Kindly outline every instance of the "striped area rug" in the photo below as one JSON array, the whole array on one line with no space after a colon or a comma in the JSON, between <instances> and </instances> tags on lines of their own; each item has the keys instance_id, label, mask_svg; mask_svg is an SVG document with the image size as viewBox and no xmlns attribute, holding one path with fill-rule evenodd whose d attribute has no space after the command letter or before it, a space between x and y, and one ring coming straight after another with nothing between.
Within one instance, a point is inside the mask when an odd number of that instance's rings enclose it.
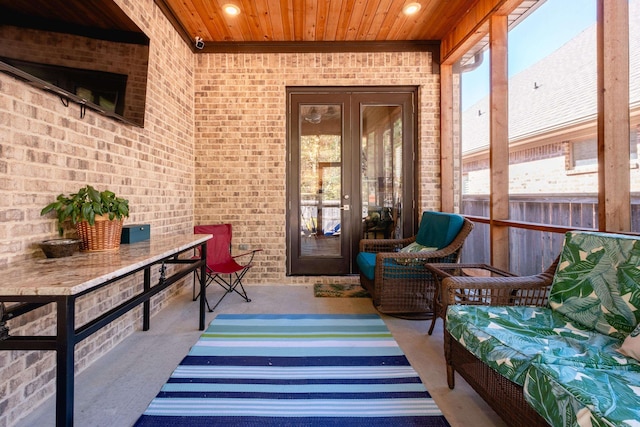
<instances>
[{"instance_id":1,"label":"striped area rug","mask_svg":"<svg viewBox=\"0 0 640 427\"><path fill-rule=\"evenodd\" d=\"M447 422L380 317L376 315L249 315L220 314L212 322L137 422L136 426L434 426L450 426Z\"/></svg>"}]
</instances>

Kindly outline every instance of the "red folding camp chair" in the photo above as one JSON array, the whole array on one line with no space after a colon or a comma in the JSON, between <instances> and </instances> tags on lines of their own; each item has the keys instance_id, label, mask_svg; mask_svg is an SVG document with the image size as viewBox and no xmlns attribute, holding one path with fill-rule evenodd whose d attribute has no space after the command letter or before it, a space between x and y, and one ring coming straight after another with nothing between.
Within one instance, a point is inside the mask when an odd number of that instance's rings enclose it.
<instances>
[{"instance_id":1,"label":"red folding camp chair","mask_svg":"<svg viewBox=\"0 0 640 427\"><path fill-rule=\"evenodd\" d=\"M220 224L216 225L202 225L194 227L194 234L210 234L214 236L207 243L206 272L207 276L206 283L207 288L213 281L221 286L225 291L213 307L210 306L205 293L205 300L210 313L217 307L227 294L234 292L242 297L247 303L251 301L243 287L242 280L245 275L252 266L251 264L256 253L263 249L256 249L233 257L231 253L232 229L231 224ZM249 260L243 264L238 263L236 259L244 257ZM198 295L195 294L195 277L194 277L193 300L197 299Z\"/></svg>"}]
</instances>

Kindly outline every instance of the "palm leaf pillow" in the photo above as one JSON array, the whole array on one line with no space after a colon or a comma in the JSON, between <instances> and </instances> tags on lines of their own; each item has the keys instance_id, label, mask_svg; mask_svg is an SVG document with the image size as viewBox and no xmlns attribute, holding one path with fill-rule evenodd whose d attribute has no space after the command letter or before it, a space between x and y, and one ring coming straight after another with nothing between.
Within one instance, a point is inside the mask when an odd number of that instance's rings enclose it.
<instances>
[{"instance_id":1,"label":"palm leaf pillow","mask_svg":"<svg viewBox=\"0 0 640 427\"><path fill-rule=\"evenodd\" d=\"M437 247L430 247L422 245L416 242L413 242L400 250L400 252L405 253L427 252L431 252L437 250ZM420 264L424 263L427 259L417 258L398 258L394 260L398 264L405 265Z\"/></svg>"},{"instance_id":2,"label":"palm leaf pillow","mask_svg":"<svg viewBox=\"0 0 640 427\"><path fill-rule=\"evenodd\" d=\"M630 236L608 233L572 231L566 234L560 261L549 296L549 304L551 308L563 314L573 321L594 330L623 340L635 327L640 319L640 244L640 240Z\"/></svg>"}]
</instances>

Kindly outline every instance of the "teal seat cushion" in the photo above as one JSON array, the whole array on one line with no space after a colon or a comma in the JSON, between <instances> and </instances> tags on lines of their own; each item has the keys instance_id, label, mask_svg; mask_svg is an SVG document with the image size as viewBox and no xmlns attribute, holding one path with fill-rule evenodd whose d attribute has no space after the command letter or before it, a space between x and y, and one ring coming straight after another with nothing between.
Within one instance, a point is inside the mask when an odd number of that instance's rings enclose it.
<instances>
[{"instance_id":1,"label":"teal seat cushion","mask_svg":"<svg viewBox=\"0 0 640 427\"><path fill-rule=\"evenodd\" d=\"M425 211L422 216L421 222L416 237L416 242L421 245L428 247L433 247L441 249L449 245L459 233L464 223L464 218L458 214L429 211Z\"/></svg>"},{"instance_id":2,"label":"teal seat cushion","mask_svg":"<svg viewBox=\"0 0 640 427\"><path fill-rule=\"evenodd\" d=\"M421 263L412 263L406 264L398 263L391 259L385 259L384 264L385 265L384 274L384 279L400 279L410 277L424 277L426 269ZM375 267L376 263L376 253L360 252L356 259L357 264L362 274L370 280L374 280Z\"/></svg>"},{"instance_id":3,"label":"teal seat cushion","mask_svg":"<svg viewBox=\"0 0 640 427\"><path fill-rule=\"evenodd\" d=\"M360 252L357 256L356 260L359 268L362 273L370 280L374 280L374 274L376 258L376 253Z\"/></svg>"}]
</instances>

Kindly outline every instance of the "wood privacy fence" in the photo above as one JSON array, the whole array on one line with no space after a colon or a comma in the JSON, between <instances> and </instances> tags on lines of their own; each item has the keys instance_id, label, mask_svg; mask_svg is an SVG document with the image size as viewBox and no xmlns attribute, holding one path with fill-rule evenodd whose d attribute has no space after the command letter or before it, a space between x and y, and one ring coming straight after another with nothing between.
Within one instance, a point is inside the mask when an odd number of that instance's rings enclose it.
<instances>
[{"instance_id":1,"label":"wood privacy fence","mask_svg":"<svg viewBox=\"0 0 640 427\"><path fill-rule=\"evenodd\" d=\"M510 195L510 222L514 222L509 230L510 252L510 270L519 275L527 275L536 274L545 270L560 252L564 239L565 229L598 229L598 206L597 195L571 194L545 194L543 195ZM473 262L490 263L489 230L488 218L490 217L488 195L463 195L461 212L467 216L483 218L488 220L475 222L475 228L467 239L462 254L461 262ZM640 232L640 194L632 194L631 200L632 224L631 232ZM555 229L551 227L544 227L539 225L560 226Z\"/></svg>"}]
</instances>

